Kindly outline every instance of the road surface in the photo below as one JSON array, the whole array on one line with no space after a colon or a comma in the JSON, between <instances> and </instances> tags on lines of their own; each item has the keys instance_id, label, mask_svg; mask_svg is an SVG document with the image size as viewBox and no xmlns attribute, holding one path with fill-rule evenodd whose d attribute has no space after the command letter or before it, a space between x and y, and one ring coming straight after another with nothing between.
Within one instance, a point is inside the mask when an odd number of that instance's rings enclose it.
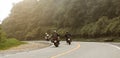
<instances>
[{"instance_id":1,"label":"road surface","mask_svg":"<svg viewBox=\"0 0 120 58\"><path fill-rule=\"evenodd\" d=\"M30 51L17 53L15 54L1 55L0 54L0 58L120 58L120 48L114 45L107 43L103 43L89 42L73 42L72 45L69 45L64 42L61 42L61 43L60 47L57 48L52 45L52 46L42 49Z\"/></svg>"}]
</instances>

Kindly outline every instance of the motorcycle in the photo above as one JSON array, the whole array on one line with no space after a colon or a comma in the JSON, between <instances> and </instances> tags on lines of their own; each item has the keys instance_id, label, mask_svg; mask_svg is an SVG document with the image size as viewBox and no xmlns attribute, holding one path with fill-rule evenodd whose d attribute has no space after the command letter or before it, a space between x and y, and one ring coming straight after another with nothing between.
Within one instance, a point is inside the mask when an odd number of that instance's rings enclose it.
<instances>
[{"instance_id":1,"label":"motorcycle","mask_svg":"<svg viewBox=\"0 0 120 58\"><path fill-rule=\"evenodd\" d=\"M55 47L59 47L59 40L54 40L53 42Z\"/></svg>"},{"instance_id":2,"label":"motorcycle","mask_svg":"<svg viewBox=\"0 0 120 58\"><path fill-rule=\"evenodd\" d=\"M51 39L51 41L54 45L55 47L59 47L60 42L60 38L59 37Z\"/></svg>"},{"instance_id":3,"label":"motorcycle","mask_svg":"<svg viewBox=\"0 0 120 58\"><path fill-rule=\"evenodd\" d=\"M48 41L51 39L47 36L45 36L45 40Z\"/></svg>"},{"instance_id":4,"label":"motorcycle","mask_svg":"<svg viewBox=\"0 0 120 58\"><path fill-rule=\"evenodd\" d=\"M65 40L67 41L66 42L70 45L71 45L72 40L69 38Z\"/></svg>"}]
</instances>

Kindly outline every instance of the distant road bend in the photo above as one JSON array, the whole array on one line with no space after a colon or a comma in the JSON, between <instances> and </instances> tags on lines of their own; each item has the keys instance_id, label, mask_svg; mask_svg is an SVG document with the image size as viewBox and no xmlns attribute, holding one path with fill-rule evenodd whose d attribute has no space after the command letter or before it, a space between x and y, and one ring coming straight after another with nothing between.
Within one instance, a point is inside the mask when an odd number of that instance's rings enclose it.
<instances>
[{"instance_id":1,"label":"distant road bend","mask_svg":"<svg viewBox=\"0 0 120 58\"><path fill-rule=\"evenodd\" d=\"M23 52L14 54L4 55L2 56L1 54L0 58L120 58L120 48L114 45L108 43L104 43L90 42L73 42L72 45L65 44L67 43L63 41L64 42L61 42L60 46L57 48L52 45L52 46L42 49L30 51L28 52Z\"/></svg>"}]
</instances>

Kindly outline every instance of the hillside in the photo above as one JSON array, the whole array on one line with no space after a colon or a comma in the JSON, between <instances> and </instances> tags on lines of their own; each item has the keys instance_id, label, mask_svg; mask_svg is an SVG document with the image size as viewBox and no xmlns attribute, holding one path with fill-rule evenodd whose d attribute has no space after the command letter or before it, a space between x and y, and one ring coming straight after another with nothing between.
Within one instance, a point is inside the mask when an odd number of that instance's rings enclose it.
<instances>
[{"instance_id":1,"label":"hillside","mask_svg":"<svg viewBox=\"0 0 120 58\"><path fill-rule=\"evenodd\" d=\"M60 34L64 34L64 32L68 31L74 35L75 36L86 37L90 38L95 37L111 37L111 36L115 37L119 37L120 35L120 0L25 0L17 4L14 4L14 6L9 17L8 17L3 21L2 26L4 30L7 34L10 37L14 37L20 39L20 40L24 40L29 39L27 40L34 39L41 39L43 36L45 32L50 32L55 29L57 29Z\"/></svg>"}]
</instances>

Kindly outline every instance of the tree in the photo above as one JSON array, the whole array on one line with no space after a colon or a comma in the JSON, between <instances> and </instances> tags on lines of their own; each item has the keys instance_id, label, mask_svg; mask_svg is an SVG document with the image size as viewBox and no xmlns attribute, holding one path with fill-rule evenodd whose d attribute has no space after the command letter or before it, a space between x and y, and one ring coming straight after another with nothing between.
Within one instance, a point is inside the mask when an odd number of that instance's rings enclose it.
<instances>
[{"instance_id":1,"label":"tree","mask_svg":"<svg viewBox=\"0 0 120 58\"><path fill-rule=\"evenodd\" d=\"M116 34L120 33L119 32L119 23L115 21L113 22L109 22L115 19L112 19L120 16L120 4L120 0L99 0L101 1L95 0L89 0L91 1L85 0L49 0L51 1L43 0L38 0L40 1L34 0L24 0L24 1L14 5L13 9L11 10L11 14L4 20L2 25L3 27L3 28L7 34L8 37L14 37L21 40L30 39L28 38L34 39L39 38L39 39L43 37L44 33L49 30L57 29L60 33L63 33L63 31L69 31L74 34L80 34L85 35L91 37L107 36L111 36L108 34L109 32ZM113 28L116 31L114 32L113 32Z\"/></svg>"}]
</instances>

